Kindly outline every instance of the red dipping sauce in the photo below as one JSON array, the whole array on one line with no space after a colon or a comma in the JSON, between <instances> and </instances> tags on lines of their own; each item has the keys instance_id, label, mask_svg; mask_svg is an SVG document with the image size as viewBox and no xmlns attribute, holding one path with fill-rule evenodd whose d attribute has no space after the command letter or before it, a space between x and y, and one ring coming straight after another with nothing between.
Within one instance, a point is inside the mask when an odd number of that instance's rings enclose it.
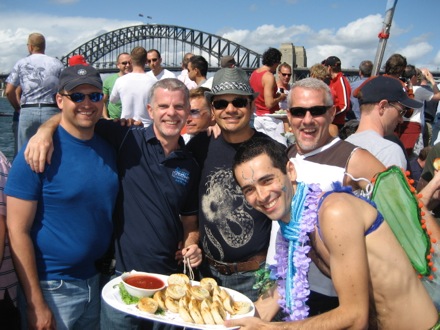
<instances>
[{"instance_id":1,"label":"red dipping sauce","mask_svg":"<svg viewBox=\"0 0 440 330\"><path fill-rule=\"evenodd\" d=\"M165 285L163 281L158 278L152 276L144 275L135 275L125 278L124 280L126 283L134 287L145 289L159 289L163 287Z\"/></svg>"}]
</instances>

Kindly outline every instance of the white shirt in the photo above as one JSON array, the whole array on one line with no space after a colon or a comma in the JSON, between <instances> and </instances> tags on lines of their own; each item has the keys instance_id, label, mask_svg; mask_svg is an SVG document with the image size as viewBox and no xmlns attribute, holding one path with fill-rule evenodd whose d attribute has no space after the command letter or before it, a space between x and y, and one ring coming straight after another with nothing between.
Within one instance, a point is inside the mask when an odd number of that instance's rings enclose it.
<instances>
[{"instance_id":1,"label":"white shirt","mask_svg":"<svg viewBox=\"0 0 440 330\"><path fill-rule=\"evenodd\" d=\"M122 76L116 80L109 101L114 103L120 100L122 105L121 118L131 118L142 121L145 127L150 125L152 121L147 111L148 95L151 88L157 80L144 73L136 73L132 72Z\"/></svg>"},{"instance_id":2,"label":"white shirt","mask_svg":"<svg viewBox=\"0 0 440 330\"><path fill-rule=\"evenodd\" d=\"M148 71L147 74L148 76L153 78L157 81L167 78L176 78L175 74L170 71L166 69L163 69L156 77L153 72L152 70Z\"/></svg>"}]
</instances>

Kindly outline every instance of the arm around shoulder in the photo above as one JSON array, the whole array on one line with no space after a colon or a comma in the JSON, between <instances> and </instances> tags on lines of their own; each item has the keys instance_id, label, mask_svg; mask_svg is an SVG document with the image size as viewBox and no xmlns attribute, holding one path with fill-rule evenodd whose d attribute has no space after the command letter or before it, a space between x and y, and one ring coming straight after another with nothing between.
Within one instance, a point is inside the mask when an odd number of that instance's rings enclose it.
<instances>
[{"instance_id":1,"label":"arm around shoulder","mask_svg":"<svg viewBox=\"0 0 440 330\"><path fill-rule=\"evenodd\" d=\"M24 152L25 159L33 171L41 174L44 170L46 161L49 165L50 164L53 151L53 142L52 138L54 133L59 125L61 118L61 114L56 114L49 119L41 125L36 134L30 139Z\"/></svg>"}]
</instances>

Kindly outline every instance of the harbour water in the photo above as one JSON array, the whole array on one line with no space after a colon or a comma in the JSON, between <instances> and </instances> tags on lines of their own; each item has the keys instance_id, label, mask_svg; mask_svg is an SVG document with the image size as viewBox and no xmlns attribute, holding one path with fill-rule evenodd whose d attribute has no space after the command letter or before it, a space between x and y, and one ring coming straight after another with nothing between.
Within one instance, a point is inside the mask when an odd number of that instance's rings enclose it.
<instances>
[{"instance_id":1,"label":"harbour water","mask_svg":"<svg viewBox=\"0 0 440 330\"><path fill-rule=\"evenodd\" d=\"M12 123L12 119L13 109L6 98L0 97L0 150L11 162L13 155L13 142Z\"/></svg>"}]
</instances>

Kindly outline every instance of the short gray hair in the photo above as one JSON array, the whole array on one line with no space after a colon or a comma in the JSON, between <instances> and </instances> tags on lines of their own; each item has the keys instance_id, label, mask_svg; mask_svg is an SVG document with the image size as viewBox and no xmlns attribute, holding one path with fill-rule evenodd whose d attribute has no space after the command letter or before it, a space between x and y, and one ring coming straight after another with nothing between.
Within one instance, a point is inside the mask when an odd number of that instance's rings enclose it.
<instances>
[{"instance_id":1,"label":"short gray hair","mask_svg":"<svg viewBox=\"0 0 440 330\"><path fill-rule=\"evenodd\" d=\"M185 84L179 80L175 78L166 78L156 82L151 88L149 92L148 99L150 104L153 104L156 90L160 88L162 89L166 89L170 91L181 91L184 93L185 101L185 105L189 107L189 91Z\"/></svg>"},{"instance_id":2,"label":"short gray hair","mask_svg":"<svg viewBox=\"0 0 440 330\"><path fill-rule=\"evenodd\" d=\"M334 105L333 98L331 91L329 87L326 83L321 80L314 78L304 78L294 83L292 87L290 92L292 93L295 88L299 87L309 89L319 90L324 91L324 100L325 106L332 106ZM290 109L291 105L291 97L289 97L288 100L288 106Z\"/></svg>"}]
</instances>

